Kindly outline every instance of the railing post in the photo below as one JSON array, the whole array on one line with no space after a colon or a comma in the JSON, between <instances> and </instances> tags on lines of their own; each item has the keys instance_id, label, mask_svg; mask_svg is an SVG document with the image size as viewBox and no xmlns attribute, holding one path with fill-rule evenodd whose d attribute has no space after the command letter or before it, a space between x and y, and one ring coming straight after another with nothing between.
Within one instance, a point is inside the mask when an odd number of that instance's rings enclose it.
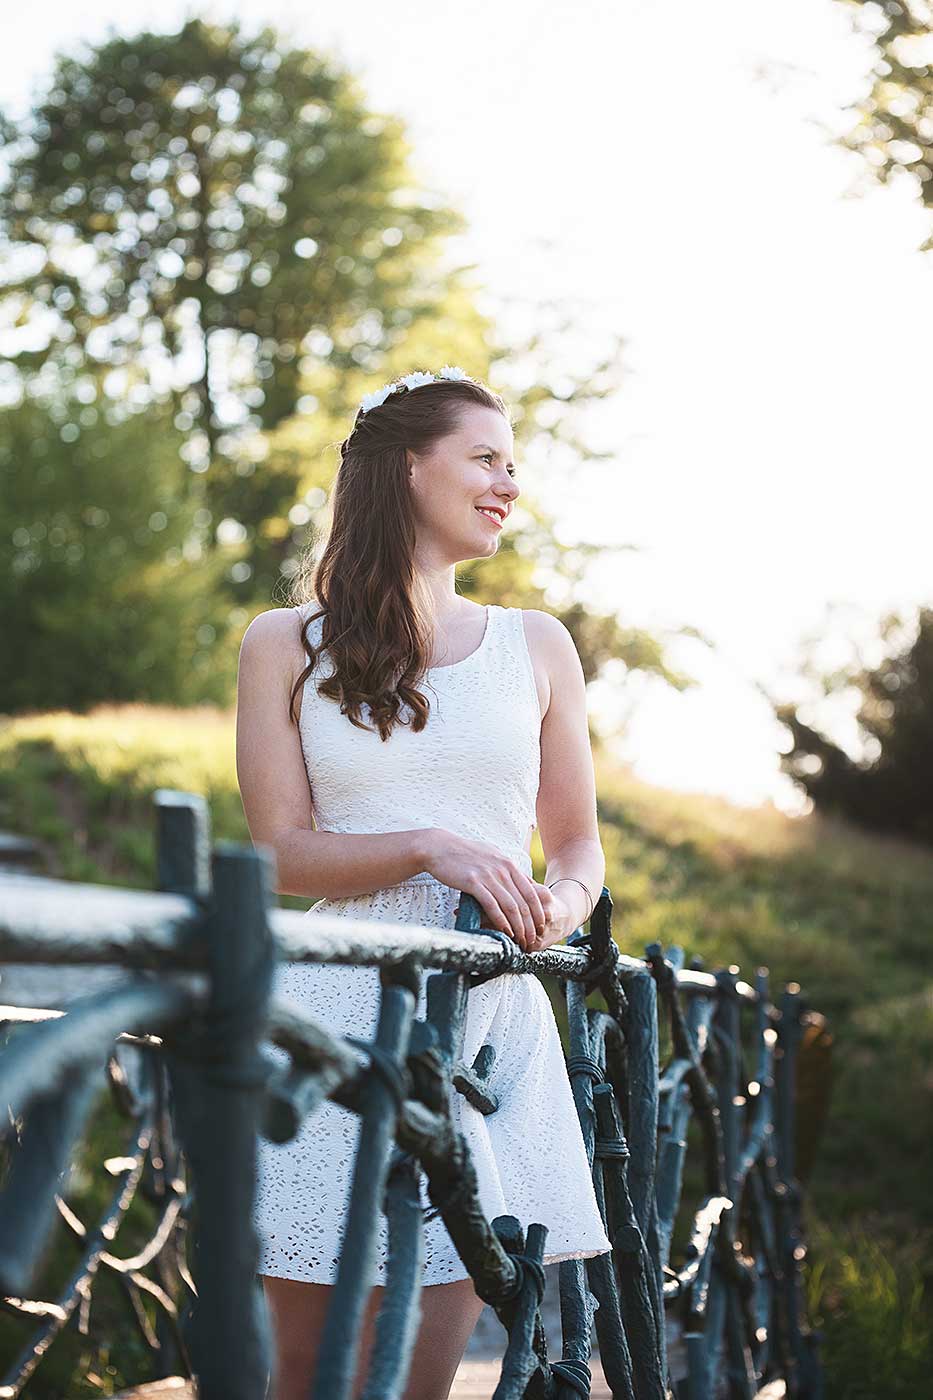
<instances>
[{"instance_id":1,"label":"railing post","mask_svg":"<svg viewBox=\"0 0 933 1400\"><path fill-rule=\"evenodd\" d=\"M185 895L206 907L211 895L210 813L207 803L201 794L158 788L153 795L156 855L156 887L159 891ZM160 1130L171 1135L175 1149L180 1147L173 1108L180 1078L184 1075L195 1075L195 1071L182 1060L172 1063L169 1055L163 1055L158 1062L157 1072L161 1079L160 1096L164 1106ZM181 1303L182 1289L188 1286L187 1268L182 1272L174 1249L164 1261L165 1284L179 1300L178 1332L187 1353L187 1335L191 1319L191 1300L188 1294ZM186 1374L191 1365L190 1355L183 1354L161 1311L157 1323L161 1376L171 1376L183 1368ZM190 1203L192 1184L188 1182L188 1199ZM181 1233L182 1252L185 1235Z\"/></svg>"},{"instance_id":2,"label":"railing post","mask_svg":"<svg viewBox=\"0 0 933 1400\"><path fill-rule=\"evenodd\" d=\"M737 990L739 967L733 965L716 973L719 993L715 1015L715 1027L718 1032L721 1071L718 1087L726 1191L732 1204L723 1214L713 1265L710 1290L710 1352L714 1386L719 1374L721 1360L725 1362L730 1390L738 1400L747 1400L757 1389L754 1364L744 1322L738 1278L739 1266L735 1256L738 1241L740 1191L739 1180L740 1148L744 1129L746 1102L740 1090L740 1051L741 1029L740 1003Z\"/></svg>"},{"instance_id":3,"label":"railing post","mask_svg":"<svg viewBox=\"0 0 933 1400\"><path fill-rule=\"evenodd\" d=\"M416 963L404 963L397 967L381 970L379 1015L371 1057L372 1064L383 1069L382 1076L377 1070L367 1082L337 1276L329 1302L312 1394L315 1400L344 1400L351 1395L360 1359L357 1348L371 1284L370 1277L376 1258L379 1217L383 1207L393 1150L395 1129L403 1098L404 1072L418 997L419 971Z\"/></svg>"},{"instance_id":4,"label":"railing post","mask_svg":"<svg viewBox=\"0 0 933 1400\"><path fill-rule=\"evenodd\" d=\"M776 1210L782 1267L783 1311L787 1332L788 1394L817 1400L822 1390L821 1371L817 1357L818 1336L804 1327L802 1315L802 1264L805 1254L801 1225L801 1192L796 1173L796 1111L797 1059L802 1033L801 1018L804 1008L800 985L789 981L781 998L777 1027L778 1041L775 1053L775 1071L778 1173Z\"/></svg>"},{"instance_id":5,"label":"railing post","mask_svg":"<svg viewBox=\"0 0 933 1400\"><path fill-rule=\"evenodd\" d=\"M801 1037L799 1000L801 987L795 982L789 982L781 998L778 1025L778 1042L775 1054L776 1119L777 1139L777 1165L780 1178L789 1188L796 1178L796 1151L795 1092L797 1054Z\"/></svg>"},{"instance_id":6,"label":"railing post","mask_svg":"<svg viewBox=\"0 0 933 1400\"><path fill-rule=\"evenodd\" d=\"M657 1220L656 1178L658 1145L659 1097L659 1046L657 985L648 968L631 979L626 988L628 1002L627 1051L627 1134L631 1158L628 1171L632 1202L651 1266L647 1273L647 1284L651 1301L663 1382L667 1381L667 1364Z\"/></svg>"},{"instance_id":7,"label":"railing post","mask_svg":"<svg viewBox=\"0 0 933 1400\"><path fill-rule=\"evenodd\" d=\"M190 1352L200 1400L262 1400L270 1379L270 1351L265 1311L257 1280L258 1242L252 1220L256 1170L256 1143L262 1091L269 1070L259 1048L274 966L274 950L267 916L275 876L270 852L221 842L211 859L211 895L205 893L206 812L184 794L159 794L160 830L166 843L160 857L160 875L205 904L201 936L206 938L211 986L209 1005L195 1023L165 1036L176 1123L191 1177L194 1222L192 1273L197 1293L188 1328Z\"/></svg>"}]
</instances>

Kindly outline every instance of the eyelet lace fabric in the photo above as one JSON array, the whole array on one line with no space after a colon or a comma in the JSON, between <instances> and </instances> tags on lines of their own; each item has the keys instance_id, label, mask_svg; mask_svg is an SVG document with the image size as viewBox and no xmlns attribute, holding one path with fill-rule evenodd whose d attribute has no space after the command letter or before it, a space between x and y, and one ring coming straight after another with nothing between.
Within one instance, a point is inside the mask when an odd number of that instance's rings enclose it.
<instances>
[{"instance_id":1,"label":"eyelet lace fabric","mask_svg":"<svg viewBox=\"0 0 933 1400\"><path fill-rule=\"evenodd\" d=\"M482 645L460 663L430 670L421 685L432 710L420 735L398 726L385 744L377 732L358 729L315 689L327 657L304 684L299 729L317 829L339 832L378 832L438 826L496 846L532 875L528 845L533 828L540 769L540 710L521 609L489 606ZM475 1165L482 1208L488 1219L506 1213L548 1226L545 1262L603 1254L611 1248L601 1221L558 1032L547 992L534 974L504 974L469 990L462 1060L470 1066L483 1043L496 1050L488 1084L500 1103L495 1113L484 1116L453 1089L449 1095L454 1124L466 1139ZM280 1145L259 1137L254 1221L259 1241L258 1271L269 1276L329 1284L335 1283L361 1123L356 1115L327 1100L302 1124L294 1139ZM282 963L276 967L274 990L335 1034L373 1039L378 1015L379 969ZM426 873L363 896L318 901L306 914L453 929L459 893ZM469 1277L440 1217L425 1221L425 1286ZM386 1283L387 1225L380 1215L373 1285ZM276 1064L287 1064L286 1053L266 1041L264 1051ZM416 1015L427 1012L424 971ZM312 640L319 646L322 618L312 624ZM421 1202L430 1204L422 1174Z\"/></svg>"}]
</instances>

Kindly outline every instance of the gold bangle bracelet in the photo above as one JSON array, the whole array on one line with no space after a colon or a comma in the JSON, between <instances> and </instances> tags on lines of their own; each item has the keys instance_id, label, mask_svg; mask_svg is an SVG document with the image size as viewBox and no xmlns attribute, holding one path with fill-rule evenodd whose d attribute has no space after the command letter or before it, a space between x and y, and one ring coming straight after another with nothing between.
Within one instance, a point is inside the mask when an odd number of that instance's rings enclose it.
<instances>
[{"instance_id":1,"label":"gold bangle bracelet","mask_svg":"<svg viewBox=\"0 0 933 1400\"><path fill-rule=\"evenodd\" d=\"M569 881L580 884L585 891L590 900L590 909L582 921L582 923L586 923L591 916L595 905L592 895L585 883L575 877L561 877L547 886L549 889L562 881Z\"/></svg>"}]
</instances>

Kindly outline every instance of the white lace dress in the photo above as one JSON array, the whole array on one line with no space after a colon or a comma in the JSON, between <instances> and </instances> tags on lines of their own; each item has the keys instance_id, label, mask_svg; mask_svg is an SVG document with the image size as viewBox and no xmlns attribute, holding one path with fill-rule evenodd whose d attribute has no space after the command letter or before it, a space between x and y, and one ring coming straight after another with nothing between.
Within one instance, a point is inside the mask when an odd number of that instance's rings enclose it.
<instances>
[{"instance_id":1,"label":"white lace dress","mask_svg":"<svg viewBox=\"0 0 933 1400\"><path fill-rule=\"evenodd\" d=\"M388 740L352 725L336 703L319 695L314 682L324 675L325 658L303 686L300 732L318 830L371 833L437 826L494 844L532 875L528 846L534 826L540 763L540 707L520 609L489 605L483 643L461 663L429 670L423 684L432 709L422 733L397 726ZM496 1112L484 1116L453 1089L450 1100L454 1123L466 1138L476 1169L482 1207L488 1219L506 1213L548 1226L545 1262L596 1255L612 1248L601 1221L553 1011L545 989L534 974L504 974L469 990L462 1059L469 1066L484 1042L496 1047L489 1086L500 1102ZM259 1273L320 1284L335 1282L359 1129L359 1117L328 1100L304 1122L295 1138L281 1145L259 1137L254 1222L259 1239ZM379 989L376 969L279 963L273 988L331 1031L371 1039L376 1029ZM453 929L458 892L425 874L361 897L320 900L307 913ZM425 1222L425 1286L469 1277L440 1216ZM386 1283L387 1231L382 1215L373 1285ZM264 1051L280 1064L288 1062L285 1053L266 1041ZM416 1015L425 1016L425 970ZM312 640L320 645L320 618L310 625ZM303 620L316 604L298 610ZM422 1176L422 1201L430 1204Z\"/></svg>"}]
</instances>

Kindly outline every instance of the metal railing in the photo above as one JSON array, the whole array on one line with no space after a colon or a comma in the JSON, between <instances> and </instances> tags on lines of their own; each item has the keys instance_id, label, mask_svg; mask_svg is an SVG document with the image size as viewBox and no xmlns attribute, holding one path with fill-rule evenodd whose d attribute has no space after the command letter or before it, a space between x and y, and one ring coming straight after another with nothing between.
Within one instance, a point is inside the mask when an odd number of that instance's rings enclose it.
<instances>
[{"instance_id":1,"label":"metal railing","mask_svg":"<svg viewBox=\"0 0 933 1400\"><path fill-rule=\"evenodd\" d=\"M313 1400L350 1400L382 1211L388 1230L387 1285L368 1370L365 1400L402 1396L417 1332L424 1245L420 1173L481 1298L493 1308L508 1334L494 1400L566 1400L590 1394L592 1325L611 1394L630 1400L748 1398L779 1378L787 1396L820 1400L821 1372L803 1309L801 1197L794 1164L796 1054L807 1012L793 983L772 1006L763 969L749 986L734 968L714 973L684 968L682 950L652 944L643 960L621 954L611 935L611 897L604 887L586 933L532 956L482 924L478 901L463 894L454 931L358 922L275 909L270 852L224 842L212 851L206 805L198 796L162 790L155 795L159 894L22 877L0 877L0 1003L9 1001L26 967L57 969L43 1010L0 1006L8 1032L0 1057L4 1176L0 1198L0 1302L32 1330L0 1381L0 1400L19 1398L56 1335L71 1323L86 1331L92 1280L103 1269L119 1279L133 1324L152 1351L156 1376L193 1375L201 1400L262 1400L273 1364L252 1221L257 1133L285 1142L327 1097L362 1119L343 1245L316 1369ZM563 1356L551 1361L541 1314L547 1227L510 1216L484 1218L468 1148L449 1117L451 1084L483 1113L495 1113L485 1045L470 1066L460 1061L469 986L491 975L553 974L566 995L569 1077L612 1253L558 1263ZM380 1012L373 1042L342 1040L270 993L276 959L380 967ZM101 1087L101 1067L129 1127L109 1206L93 1227L81 1222L57 1192ZM51 1302L29 1297L54 1227L64 1218L80 1255L61 1294ZM146 1246L123 1259L108 1247L139 1188L153 1205L155 1223ZM688 1213L682 1201L690 1122L698 1138L698 1204ZM67 990L67 969L95 970L100 985L76 995ZM667 1332L678 1321L685 1355L679 1375L669 1362ZM284 1071L261 1052L264 1038L288 1052ZM428 969L425 1019L415 1017L420 970ZM598 990L606 1009L587 1004Z\"/></svg>"}]
</instances>

